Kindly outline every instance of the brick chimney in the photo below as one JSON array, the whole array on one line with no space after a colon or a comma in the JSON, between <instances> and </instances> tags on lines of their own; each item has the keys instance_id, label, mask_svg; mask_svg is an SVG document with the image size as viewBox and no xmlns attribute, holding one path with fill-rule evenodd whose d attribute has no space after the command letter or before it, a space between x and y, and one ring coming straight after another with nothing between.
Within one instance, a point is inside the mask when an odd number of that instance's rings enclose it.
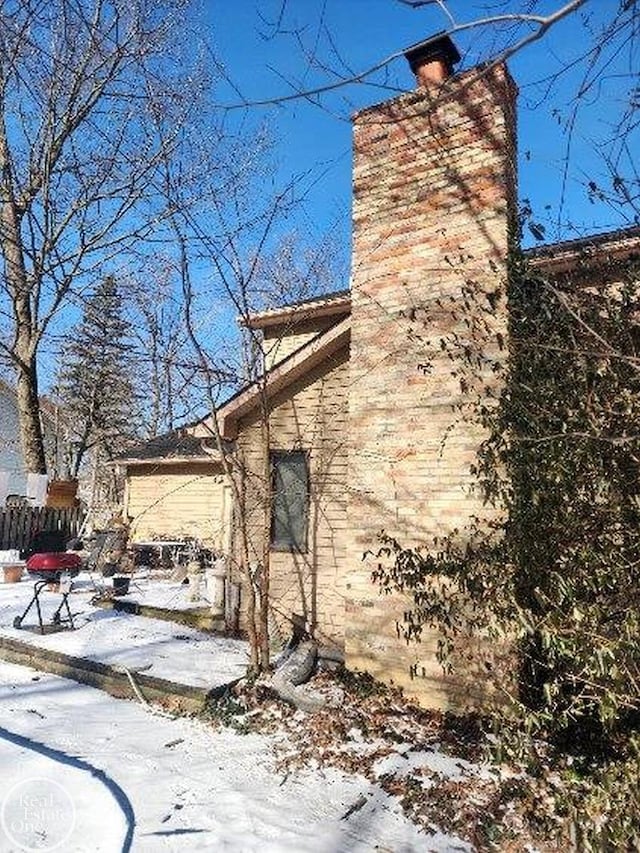
<instances>
[{"instance_id":1,"label":"brick chimney","mask_svg":"<svg viewBox=\"0 0 640 853\"><path fill-rule=\"evenodd\" d=\"M469 339L469 293L481 301L504 285L510 230L515 212L515 87L504 64L451 75L459 55L449 37L437 37L410 48L405 54L418 80L419 89L359 112L353 117L354 137L352 299L348 522L350 546L346 610L346 664L402 685L428 705L445 706L452 701L433 653L438 639L427 636L421 647L409 646L395 634L406 604L381 594L370 578L376 560L362 558L379 547L377 535L381 529L405 545L430 544L434 536L464 528L483 508L469 469L484 435L480 427L460 416L468 397L456 373L456 351L440 349L442 339L458 340L461 352ZM500 299L491 321L496 340L506 337L506 312ZM426 677L409 680L410 666Z\"/></svg>"}]
</instances>

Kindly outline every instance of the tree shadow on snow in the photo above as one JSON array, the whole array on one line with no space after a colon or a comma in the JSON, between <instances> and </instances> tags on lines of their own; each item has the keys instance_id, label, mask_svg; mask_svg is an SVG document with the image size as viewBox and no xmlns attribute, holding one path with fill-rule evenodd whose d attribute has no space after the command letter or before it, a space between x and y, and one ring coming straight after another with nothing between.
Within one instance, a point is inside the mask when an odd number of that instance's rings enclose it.
<instances>
[{"instance_id":1,"label":"tree shadow on snow","mask_svg":"<svg viewBox=\"0 0 640 853\"><path fill-rule=\"evenodd\" d=\"M122 845L122 853L130 852L135 826L135 815L133 807L124 790L110 777L102 770L93 766L86 761L53 748L27 737L14 733L0 726L0 738L19 747L30 750L46 757L56 762L87 772L101 783L110 792L124 816L126 821L127 829Z\"/></svg>"}]
</instances>

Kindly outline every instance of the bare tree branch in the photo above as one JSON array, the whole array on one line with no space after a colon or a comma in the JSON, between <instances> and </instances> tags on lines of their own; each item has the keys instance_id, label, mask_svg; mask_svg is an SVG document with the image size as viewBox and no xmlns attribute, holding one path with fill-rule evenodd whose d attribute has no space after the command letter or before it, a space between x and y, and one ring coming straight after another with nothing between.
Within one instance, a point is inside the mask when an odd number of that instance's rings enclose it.
<instances>
[{"instance_id":1,"label":"bare tree branch","mask_svg":"<svg viewBox=\"0 0 640 853\"><path fill-rule=\"evenodd\" d=\"M494 15L464 23L454 24L447 28L446 34L450 36L469 30L495 26L501 23L510 22L534 25L535 29L501 52L491 60L490 66L507 60L528 45L542 38L548 30L564 18L575 13L587 0L571 0L566 4L547 16L521 13ZM245 100L241 102L220 105L223 109L231 110L280 104L301 99L307 99L354 84L365 82L367 78L404 55L404 49L392 53L373 65L362 71L334 82L296 92L292 94L257 100ZM426 46L442 37L443 33L437 35L425 40L421 44Z\"/></svg>"}]
</instances>

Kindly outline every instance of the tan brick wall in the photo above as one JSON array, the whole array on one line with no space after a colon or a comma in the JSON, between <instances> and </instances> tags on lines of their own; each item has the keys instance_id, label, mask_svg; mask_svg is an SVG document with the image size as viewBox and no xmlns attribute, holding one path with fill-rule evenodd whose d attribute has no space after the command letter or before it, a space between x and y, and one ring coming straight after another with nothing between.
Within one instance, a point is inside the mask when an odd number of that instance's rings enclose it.
<instances>
[{"instance_id":1,"label":"tan brick wall","mask_svg":"<svg viewBox=\"0 0 640 853\"><path fill-rule=\"evenodd\" d=\"M270 572L272 616L284 639L290 635L289 619L293 613L303 615L321 642L342 646L344 634L346 500L345 487L347 480L347 428L349 359L346 347L328 359L271 401L270 436L272 450L300 449L309 451L311 490L308 549L304 554L270 551ZM256 412L244 418L239 425L237 444L238 459L244 472L245 501L242 509L252 548L252 559L261 559L265 514L263 452L260 417Z\"/></svg>"},{"instance_id":2,"label":"tan brick wall","mask_svg":"<svg viewBox=\"0 0 640 853\"><path fill-rule=\"evenodd\" d=\"M419 645L409 645L398 639L395 629L395 621L406 605L406 601L399 596L370 597L359 601L346 600L346 625L366 620L366 628L355 639L348 630L348 666L352 669L366 671L381 681L402 686L405 694L428 706L445 709L458 708L481 708L490 696L494 699L498 698L486 680L487 664L506 674L503 687L516 692L507 674L515 675L516 671L509 644L484 643L466 638L459 638L450 673L445 675L437 657L439 635L437 630L425 628Z\"/></svg>"},{"instance_id":3,"label":"tan brick wall","mask_svg":"<svg viewBox=\"0 0 640 853\"><path fill-rule=\"evenodd\" d=\"M162 465L155 468L147 465L132 465L127 468L126 496L126 513L132 517L131 534L133 541L145 541L151 539L193 537L218 550L224 550L227 546L230 505L230 494L218 466L204 463L181 463L173 465Z\"/></svg>"},{"instance_id":4,"label":"tan brick wall","mask_svg":"<svg viewBox=\"0 0 640 853\"><path fill-rule=\"evenodd\" d=\"M475 81L476 71L451 79L446 96L434 104L432 93L421 90L359 113L354 119L354 217L349 478L353 485L348 504L349 529L346 649L347 663L401 684L428 704L446 706L456 692L455 685L441 678L433 654L434 635L417 647L409 647L396 636L396 621L402 617L405 602L380 596L369 578L374 560L361 561L364 551L376 548L380 529L409 545L428 542L435 536L465 526L473 514L483 511L468 470L483 434L478 426L465 421L458 409L477 388L461 391L459 355L474 342L467 320L480 316L476 306L504 282L509 222L515 195L514 143L514 89L503 68L497 67ZM495 314L488 318L486 353L499 358L498 334L506 335L505 306L499 302ZM409 669L416 662L425 679L410 680Z\"/></svg>"}]
</instances>

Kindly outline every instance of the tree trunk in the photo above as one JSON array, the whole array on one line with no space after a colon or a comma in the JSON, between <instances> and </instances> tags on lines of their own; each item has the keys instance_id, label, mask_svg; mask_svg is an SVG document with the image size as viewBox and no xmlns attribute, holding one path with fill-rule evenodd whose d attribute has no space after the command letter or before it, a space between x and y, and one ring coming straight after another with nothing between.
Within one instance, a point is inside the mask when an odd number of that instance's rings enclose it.
<instances>
[{"instance_id":1,"label":"tree trunk","mask_svg":"<svg viewBox=\"0 0 640 853\"><path fill-rule=\"evenodd\" d=\"M264 522L262 541L262 568L260 576L258 621L257 630L260 646L260 667L262 672L268 671L270 666L269 620L271 532L272 492L270 446L270 411L267 396L266 386L263 379L261 390L261 437L263 453L263 472L265 505L263 518Z\"/></svg>"},{"instance_id":2,"label":"tree trunk","mask_svg":"<svg viewBox=\"0 0 640 853\"><path fill-rule=\"evenodd\" d=\"M43 436L40 415L35 355L27 355L20 359L17 374L17 403L19 418L21 443L25 467L29 472L42 474L46 473L46 463ZM18 348L21 348L18 341Z\"/></svg>"},{"instance_id":3,"label":"tree trunk","mask_svg":"<svg viewBox=\"0 0 640 853\"><path fill-rule=\"evenodd\" d=\"M4 259L4 275L7 289L12 301L16 326L14 344L11 354L17 367L17 405L20 423L20 433L24 462L28 471L34 473L47 473L39 408L36 358L37 336L34 328L29 284L25 267L21 230L22 212L17 204L13 178L13 164L8 145L4 117L0 117L0 245Z\"/></svg>"}]
</instances>

